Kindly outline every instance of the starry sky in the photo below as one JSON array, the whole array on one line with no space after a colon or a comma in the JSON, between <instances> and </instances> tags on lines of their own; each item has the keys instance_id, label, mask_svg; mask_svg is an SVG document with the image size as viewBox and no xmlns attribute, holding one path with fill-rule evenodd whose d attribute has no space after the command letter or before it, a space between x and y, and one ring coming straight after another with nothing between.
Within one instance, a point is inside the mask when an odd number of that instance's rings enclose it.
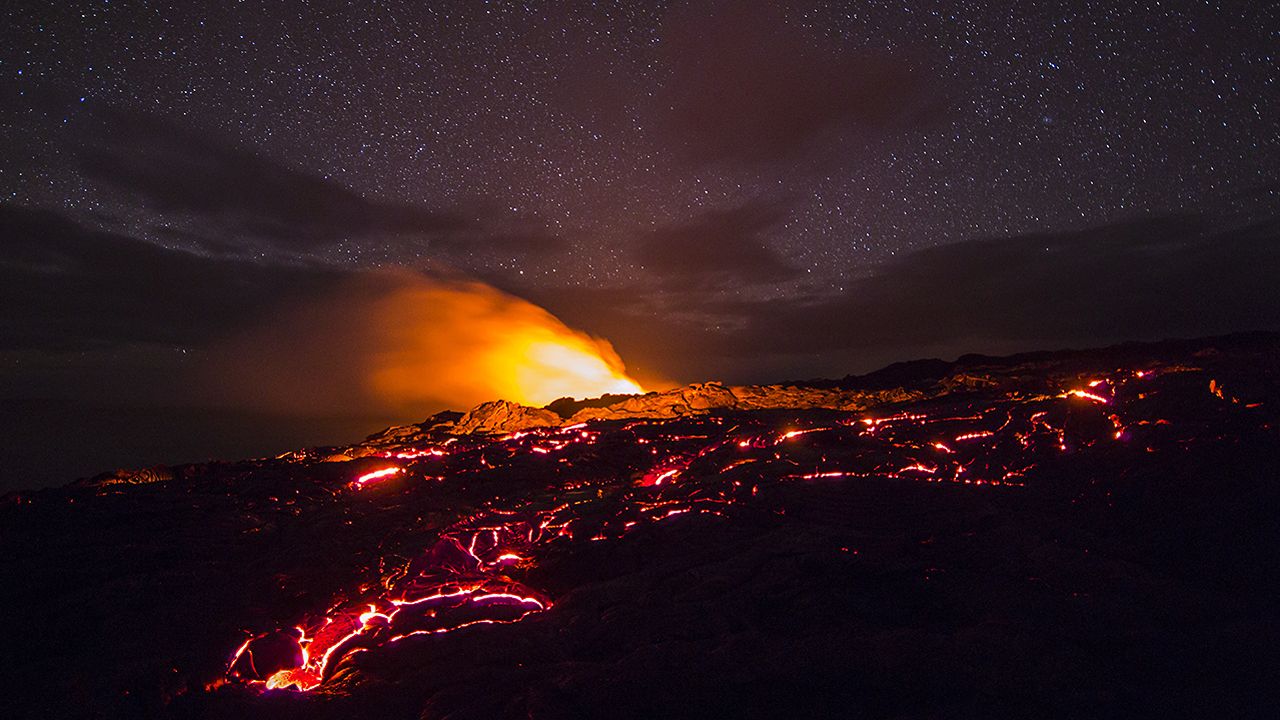
<instances>
[{"instance_id":1,"label":"starry sky","mask_svg":"<svg viewBox=\"0 0 1280 720\"><path fill-rule=\"evenodd\" d=\"M183 373L218 335L260 318L279 302L307 300L346 276L391 268L471 276L546 307L573 327L610 339L636 374L672 380L764 381L863 372L895 360L1278 327L1280 165L1280 5L1260 2L1069 2L1065 3L863 2L792 3L236 2L231 3L71 2L6 4L0 13L0 297L9 309L0 323L0 397L26 399L59 396L138 405L185 404Z\"/></svg>"}]
</instances>

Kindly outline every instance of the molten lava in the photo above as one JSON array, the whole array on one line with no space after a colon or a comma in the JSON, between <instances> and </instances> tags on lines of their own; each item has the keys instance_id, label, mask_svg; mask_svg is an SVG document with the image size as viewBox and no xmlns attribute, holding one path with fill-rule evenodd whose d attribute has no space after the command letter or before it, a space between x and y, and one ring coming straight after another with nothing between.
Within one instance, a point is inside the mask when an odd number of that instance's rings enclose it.
<instances>
[{"instance_id":1,"label":"molten lava","mask_svg":"<svg viewBox=\"0 0 1280 720\"><path fill-rule=\"evenodd\" d=\"M479 625L514 623L553 606L548 594L525 584L524 573L546 553L572 543L617 541L640 526L688 515L728 516L741 505L759 503L759 490L772 484L875 480L982 487L1005 493L1025 489L1036 468L1068 453L1129 440L1133 415L1142 416L1150 374L1120 373L1051 395L1016 393L958 397L950 406L869 416L848 412L818 423L772 425L767 415L740 414L731 427L719 416L590 423L522 431L499 437L469 437L387 448L380 457L405 462L365 472L347 485L363 497L415 497L454 485L481 482L517 468L521 478L537 467L532 488L550 495L500 494L452 525L422 529L420 557L385 559L386 574L378 581L332 601L329 612L300 619L293 629L260 633L238 647L227 670L229 679L280 689L312 690L326 681L339 663L411 637L436 635ZM569 382L584 379L614 390L635 387L584 339L572 335L560 345L556 334L529 330L500 344L517 350L514 356L492 355L493 367L507 367L529 392L571 393ZM616 474L601 476L593 469L594 447L603 440L618 453L623 447L639 451ZM395 475L405 480L389 488L378 482Z\"/></svg>"},{"instance_id":2,"label":"molten lava","mask_svg":"<svg viewBox=\"0 0 1280 720\"><path fill-rule=\"evenodd\" d=\"M827 717L870 710L933 716L971 715L979 697L1003 704L994 715L1049 716L1040 699L1092 716L1114 715L1115 703L1162 703L1158 715L1194 706L1204 716L1251 687L1270 687L1259 659L1276 646L1268 559L1274 556L1280 414L1280 335L910 365L864 378L758 387L707 384L611 403L560 403L554 411L496 403L488 426L451 412L391 428L349 445L301 449L273 457L108 473L70 485L0 497L6 617L20 618L6 636L6 717L252 717L275 718L708 716ZM561 367L584 345L536 347L565 335L522 332L485 341ZM580 375L601 369L587 359Z\"/></svg>"}]
</instances>

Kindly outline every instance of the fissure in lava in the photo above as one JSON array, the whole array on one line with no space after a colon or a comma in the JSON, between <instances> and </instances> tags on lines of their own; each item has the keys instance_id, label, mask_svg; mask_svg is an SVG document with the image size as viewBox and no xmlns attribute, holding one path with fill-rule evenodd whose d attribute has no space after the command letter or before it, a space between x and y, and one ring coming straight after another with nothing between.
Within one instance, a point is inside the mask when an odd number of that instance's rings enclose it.
<instances>
[{"instance_id":1,"label":"fissure in lava","mask_svg":"<svg viewBox=\"0 0 1280 720\"><path fill-rule=\"evenodd\" d=\"M766 497L769 485L864 478L973 487L975 492L1017 492L1034 479L1039 466L1055 457L1110 443L1176 442L1139 402L1158 385L1159 372L1122 371L1050 394L982 393L912 404L909 410L863 413L834 412L800 415L769 411L711 414L673 420L604 421L490 437L441 438L380 453L385 465L352 477L340 491L349 503L365 502L382 492L426 495L451 483L482 484L490 474L524 463L538 463L539 478L525 495L488 499L480 509L445 527L422 527L419 556L407 563L383 559L389 569L375 588L340 595L324 614L283 623L280 628L251 635L232 653L227 679L271 689L314 690L357 655L476 626L521 622L553 607L554 599L527 580L542 554L564 543L615 542L643 526L689 515L726 516L741 510L786 512ZM599 458L606 452L614 460L607 473Z\"/></svg>"}]
</instances>

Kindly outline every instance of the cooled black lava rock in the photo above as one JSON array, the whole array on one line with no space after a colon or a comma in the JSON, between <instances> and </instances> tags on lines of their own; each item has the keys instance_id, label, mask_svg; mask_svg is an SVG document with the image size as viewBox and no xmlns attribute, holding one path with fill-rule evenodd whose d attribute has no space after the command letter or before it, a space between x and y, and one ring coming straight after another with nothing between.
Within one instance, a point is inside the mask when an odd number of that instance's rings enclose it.
<instances>
[{"instance_id":1,"label":"cooled black lava rock","mask_svg":"<svg viewBox=\"0 0 1280 720\"><path fill-rule=\"evenodd\" d=\"M1090 351L922 363L828 385L886 401L864 409L713 409L689 418L608 420L504 436L450 436L452 417L379 434L352 448L302 451L273 460L186 466L145 474L105 473L93 482L5 497L0 509L0 602L11 627L0 650L8 717L406 718L740 716L751 717L1270 716L1276 643L1280 488L1280 342L1274 335L1240 337Z\"/></svg>"}]
</instances>

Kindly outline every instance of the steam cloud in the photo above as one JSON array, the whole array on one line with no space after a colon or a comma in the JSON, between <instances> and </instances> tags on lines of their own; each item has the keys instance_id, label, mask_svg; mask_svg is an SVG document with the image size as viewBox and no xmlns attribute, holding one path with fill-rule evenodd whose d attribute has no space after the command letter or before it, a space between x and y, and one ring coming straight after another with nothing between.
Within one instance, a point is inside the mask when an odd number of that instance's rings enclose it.
<instances>
[{"instance_id":1,"label":"steam cloud","mask_svg":"<svg viewBox=\"0 0 1280 720\"><path fill-rule=\"evenodd\" d=\"M226 340L213 352L205 385L217 393L221 404L300 414L383 413L414 417L445 408L465 409L496 397L539 406L560 397L642 392L640 386L625 374L623 363L608 341L573 330L539 306L474 280L432 279L406 272L364 273L338 285L331 295L288 306L263 323Z\"/></svg>"}]
</instances>

